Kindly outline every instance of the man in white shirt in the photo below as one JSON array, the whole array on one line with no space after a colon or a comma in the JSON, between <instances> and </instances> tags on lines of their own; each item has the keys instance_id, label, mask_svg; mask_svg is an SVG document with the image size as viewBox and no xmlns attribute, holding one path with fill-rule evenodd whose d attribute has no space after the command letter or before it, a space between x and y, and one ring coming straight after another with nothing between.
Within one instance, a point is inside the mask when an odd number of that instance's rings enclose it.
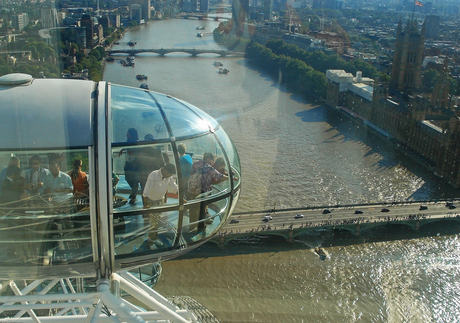
<instances>
[{"instance_id":1,"label":"man in white shirt","mask_svg":"<svg viewBox=\"0 0 460 323\"><path fill-rule=\"evenodd\" d=\"M154 206L163 205L165 200L165 196L168 191L172 193L177 193L178 189L177 185L174 180L173 175L176 174L176 167L172 164L168 164L158 170L152 171L148 176L146 184L143 192L143 196L144 208L149 208L150 206Z\"/></svg>"},{"instance_id":2,"label":"man in white shirt","mask_svg":"<svg viewBox=\"0 0 460 323\"><path fill-rule=\"evenodd\" d=\"M144 208L149 208L152 206L158 206L164 204L167 191L168 192L175 193L179 190L174 180L173 175L176 174L176 169L174 165L169 163L158 170L152 171L148 176L143 193L143 202ZM163 246L162 240L158 239L158 235L157 231L159 222L161 218L161 212L152 212L148 214L150 222L149 236L148 241L151 249Z\"/></svg>"},{"instance_id":3,"label":"man in white shirt","mask_svg":"<svg viewBox=\"0 0 460 323\"><path fill-rule=\"evenodd\" d=\"M72 181L69 175L65 173L60 171L60 167L57 163L51 162L49 168L50 174L47 175L43 186L45 194L50 194L55 198L57 202L62 202L72 197L73 187Z\"/></svg>"}]
</instances>

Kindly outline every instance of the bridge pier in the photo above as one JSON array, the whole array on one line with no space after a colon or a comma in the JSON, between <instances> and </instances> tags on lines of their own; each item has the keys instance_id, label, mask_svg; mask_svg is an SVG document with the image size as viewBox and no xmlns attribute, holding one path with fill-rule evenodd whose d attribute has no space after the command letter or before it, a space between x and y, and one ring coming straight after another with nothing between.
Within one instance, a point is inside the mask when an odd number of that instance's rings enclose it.
<instances>
[{"instance_id":1,"label":"bridge pier","mask_svg":"<svg viewBox=\"0 0 460 323\"><path fill-rule=\"evenodd\" d=\"M362 226L358 223L356 226L355 231L355 236L359 237L360 233L360 226Z\"/></svg>"},{"instance_id":2,"label":"bridge pier","mask_svg":"<svg viewBox=\"0 0 460 323\"><path fill-rule=\"evenodd\" d=\"M225 247L225 242L224 235L220 235L219 237L219 241L218 245L220 249L224 249Z\"/></svg>"},{"instance_id":3,"label":"bridge pier","mask_svg":"<svg viewBox=\"0 0 460 323\"><path fill-rule=\"evenodd\" d=\"M415 231L419 231L420 225L420 220L417 220L415 224Z\"/></svg>"},{"instance_id":4,"label":"bridge pier","mask_svg":"<svg viewBox=\"0 0 460 323\"><path fill-rule=\"evenodd\" d=\"M287 242L289 243L293 243L294 239L293 238L293 228L289 228Z\"/></svg>"}]
</instances>

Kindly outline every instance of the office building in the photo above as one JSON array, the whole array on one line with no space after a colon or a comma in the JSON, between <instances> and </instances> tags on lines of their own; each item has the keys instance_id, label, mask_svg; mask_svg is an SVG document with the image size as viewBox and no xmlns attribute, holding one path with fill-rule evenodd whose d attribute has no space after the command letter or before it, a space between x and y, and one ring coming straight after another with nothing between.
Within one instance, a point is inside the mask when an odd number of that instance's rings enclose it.
<instances>
[{"instance_id":1,"label":"office building","mask_svg":"<svg viewBox=\"0 0 460 323\"><path fill-rule=\"evenodd\" d=\"M14 29L18 32L20 32L27 26L29 22L28 15L27 13L20 13L20 14L12 16L12 25Z\"/></svg>"}]
</instances>

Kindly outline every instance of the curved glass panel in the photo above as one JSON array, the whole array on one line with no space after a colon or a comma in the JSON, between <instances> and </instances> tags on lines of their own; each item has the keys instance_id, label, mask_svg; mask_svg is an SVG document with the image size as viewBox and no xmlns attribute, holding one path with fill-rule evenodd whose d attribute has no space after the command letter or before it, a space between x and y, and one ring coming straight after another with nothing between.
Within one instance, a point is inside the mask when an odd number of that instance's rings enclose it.
<instances>
[{"instance_id":1,"label":"curved glass panel","mask_svg":"<svg viewBox=\"0 0 460 323\"><path fill-rule=\"evenodd\" d=\"M137 212L133 214L118 215L114 220L119 228L115 230L115 254L116 258L134 257L156 252L160 252L172 247L176 238L176 232L178 216L178 211L173 211L163 212L151 210L146 212Z\"/></svg>"},{"instance_id":2,"label":"curved glass panel","mask_svg":"<svg viewBox=\"0 0 460 323\"><path fill-rule=\"evenodd\" d=\"M175 99L177 100L185 105L193 111L209 124L212 129L216 129L219 125L219 123L213 118L203 111L199 109L193 105L189 103L179 99Z\"/></svg>"},{"instance_id":3,"label":"curved glass panel","mask_svg":"<svg viewBox=\"0 0 460 323\"><path fill-rule=\"evenodd\" d=\"M87 150L78 150L28 151L24 150L19 152L0 152L0 164L5 167L0 174L0 247L2 251L0 255L0 263L4 266L14 266L23 265L28 266L30 276L41 270L37 267L61 264L68 264L93 261L92 250L89 206L88 155Z\"/></svg>"},{"instance_id":4,"label":"curved glass panel","mask_svg":"<svg viewBox=\"0 0 460 323\"><path fill-rule=\"evenodd\" d=\"M186 208L183 224L182 237L187 243L192 244L209 237L219 230L227 218L230 209L229 198L225 198L211 202L206 202L204 201L200 203L191 205Z\"/></svg>"},{"instance_id":5,"label":"curved glass panel","mask_svg":"<svg viewBox=\"0 0 460 323\"><path fill-rule=\"evenodd\" d=\"M186 198L188 201L200 199L210 198L229 192L230 186L228 175L226 171L228 163L225 159L220 146L213 133L209 133L209 134L186 141L187 145L187 151L193 155L192 159L193 163L191 167L190 174L187 185L186 194ZM213 167L217 158L223 159L223 166L221 169L222 173L217 170ZM219 187L213 191L213 186Z\"/></svg>"},{"instance_id":6,"label":"curved glass panel","mask_svg":"<svg viewBox=\"0 0 460 323\"><path fill-rule=\"evenodd\" d=\"M139 89L113 85L111 87L111 99L113 134L112 143L118 143L129 142L134 144L139 142L155 140L168 139L169 135L161 113L155 101L149 93Z\"/></svg>"},{"instance_id":7,"label":"curved glass panel","mask_svg":"<svg viewBox=\"0 0 460 323\"><path fill-rule=\"evenodd\" d=\"M165 206L178 205L177 198L178 191L175 161L172 157L172 153L170 144L149 144L149 145L117 147L112 150L113 164L113 176L119 177L114 190L117 197L123 200L123 204L116 208L113 212L130 212L137 209L156 208ZM168 173L159 169L167 167L169 169ZM159 184L161 188L157 187Z\"/></svg>"},{"instance_id":8,"label":"curved glass panel","mask_svg":"<svg viewBox=\"0 0 460 323\"><path fill-rule=\"evenodd\" d=\"M235 187L239 186L241 183L241 166L239 156L233 143L230 138L221 126L220 128L215 131L215 134L219 139L226 153L230 163L233 172L234 180L233 178Z\"/></svg>"},{"instance_id":9,"label":"curved glass panel","mask_svg":"<svg viewBox=\"0 0 460 323\"><path fill-rule=\"evenodd\" d=\"M162 94L150 92L154 96L158 103L162 108L169 123L172 131L172 134L175 138L200 134L209 130L210 124L208 119L204 119L178 100Z\"/></svg>"}]
</instances>

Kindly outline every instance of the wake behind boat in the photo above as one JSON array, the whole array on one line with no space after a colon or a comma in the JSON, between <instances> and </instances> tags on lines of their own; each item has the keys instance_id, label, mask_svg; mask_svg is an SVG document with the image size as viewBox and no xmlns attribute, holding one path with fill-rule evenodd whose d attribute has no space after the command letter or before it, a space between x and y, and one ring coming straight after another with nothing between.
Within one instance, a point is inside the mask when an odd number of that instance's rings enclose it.
<instances>
[{"instance_id":1,"label":"wake behind boat","mask_svg":"<svg viewBox=\"0 0 460 323\"><path fill-rule=\"evenodd\" d=\"M328 255L324 249L319 247L316 247L315 249L315 253L318 254L318 255L322 261L323 260L326 259Z\"/></svg>"}]
</instances>

